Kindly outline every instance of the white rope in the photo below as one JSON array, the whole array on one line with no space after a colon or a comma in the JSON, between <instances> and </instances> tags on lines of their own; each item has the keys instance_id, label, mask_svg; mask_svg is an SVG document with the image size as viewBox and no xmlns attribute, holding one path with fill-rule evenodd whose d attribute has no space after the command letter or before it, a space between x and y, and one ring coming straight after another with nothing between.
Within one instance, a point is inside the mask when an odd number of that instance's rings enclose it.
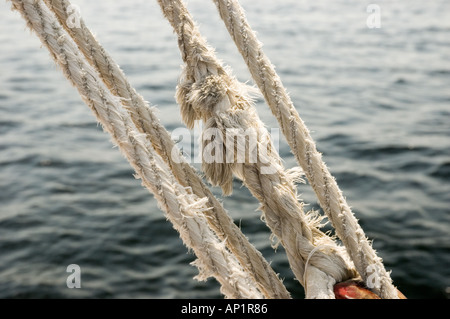
<instances>
[{"instance_id":1,"label":"white rope","mask_svg":"<svg viewBox=\"0 0 450 319\"><path fill-rule=\"evenodd\" d=\"M269 298L290 298L290 295L276 274L264 258L247 239L233 222L221 204L206 186L196 172L180 154L177 147L169 134L142 96L135 91L117 64L97 41L85 24L82 18L79 19L79 27L74 28L67 25L70 2L66 0L44 0L55 13L59 21L74 40L89 62L94 66L109 89L117 96L121 97L121 100L139 131L145 134L153 147L169 167L180 184L186 187L199 197L208 197L207 205L210 209L204 212L208 216L207 220L211 228L213 228L217 235L237 258L245 270L253 277L261 291Z\"/></svg>"},{"instance_id":2,"label":"white rope","mask_svg":"<svg viewBox=\"0 0 450 319\"><path fill-rule=\"evenodd\" d=\"M213 275L221 284L224 295L231 298L289 298L289 294L277 276L262 257L233 223L219 202L206 187L190 165L181 158L172 159L174 143L142 97L135 92L117 65L98 43L82 22L82 28L70 28L66 25L68 0L45 0L57 15L65 30L41 0L11 0L14 8L21 12L31 29L35 30L67 77L77 88L84 101L89 105L104 128L111 136L142 180L144 186L151 191L187 246L192 248L198 257L199 280ZM267 224L285 247L293 270L297 278L305 287L307 298L333 298L333 284L355 275L351 263L342 249L318 229L318 222L304 215L302 203L297 200L295 186L269 141L267 131L259 119L245 90L221 65L196 29L181 1L159 0L163 11L178 33L180 50L188 67L184 69L184 80L178 88L177 96L182 110L183 119L190 128L196 119L203 119L209 128L216 128L223 132L229 129L255 129L258 146L263 149L271 148L272 152L260 154L256 164L229 165L203 164L206 174L213 183L221 185L225 193L230 192L232 173L242 179L254 196L260 200ZM215 0L223 19L245 59L255 80L277 118L290 146L319 198L319 202L331 221L362 277L366 279L368 266L375 266L381 286L377 292L384 298L399 298L389 275L367 239L316 149L313 142L268 59L264 54L237 1ZM273 174L263 174L268 162L276 170ZM246 151L246 147L238 143L230 147ZM66 31L74 37L75 44ZM85 56L81 56L78 45ZM128 115L121 107L128 109Z\"/></svg>"},{"instance_id":3,"label":"white rope","mask_svg":"<svg viewBox=\"0 0 450 319\"><path fill-rule=\"evenodd\" d=\"M367 281L369 275L379 277L375 279L380 282L380 288L373 288L384 299L398 298L397 291L393 285L389 274L385 269L381 259L377 255L352 212L336 182L323 161L309 132L294 106L272 64L262 50L262 46L247 21L243 10L237 0L214 0L223 21L247 64L254 80L264 96L267 103L276 117L283 133L299 164L303 169L318 198L319 202L335 229L338 236L342 241L363 280ZM379 270L375 275L368 273L368 269L374 268Z\"/></svg>"},{"instance_id":4,"label":"white rope","mask_svg":"<svg viewBox=\"0 0 450 319\"><path fill-rule=\"evenodd\" d=\"M205 121L205 132L209 129L217 129L221 138L216 135L214 141L219 143L224 149L214 151L226 154L231 148L247 154L249 145L226 141L222 142L228 131L233 130L253 133L258 145L257 163L251 163L248 159L242 164L236 163L235 158L232 162L225 161L226 155L221 156L218 161L208 163L203 155L202 169L213 185L220 185L226 194L231 192L233 174L240 178L256 198L260 201L265 220L271 230L280 240L286 251L292 269L298 280L304 285L305 261L310 257L310 268L317 268L317 271L307 271L306 276L325 279L322 291L312 290L311 297L335 297L331 288L336 281L347 280L355 275L346 253L333 240L318 229L318 222L303 213L303 204L299 202L294 184L282 166L278 153L271 144L268 132L259 118L244 85L240 83L225 70L199 32L186 8L181 0L158 0L164 14L178 34L178 42L185 65L177 90L177 100L180 105L182 117L188 127L192 127L196 119ZM334 248L321 251L320 247L332 247ZM208 139L203 138L203 143L208 145ZM318 249L315 254L309 255L314 249ZM269 148L271 152L260 152Z\"/></svg>"},{"instance_id":5,"label":"white rope","mask_svg":"<svg viewBox=\"0 0 450 319\"><path fill-rule=\"evenodd\" d=\"M77 46L61 26L53 14L41 1L31 0L12 0L13 8L20 12L30 28L36 32L42 42L49 50L56 63L62 67L65 75L78 90L82 98L92 110L103 127L112 137L113 142L117 145L132 166L145 187L155 196L161 209L165 211L167 217L178 231L185 244L193 249L198 258L196 263L200 271L199 278L203 279L209 276L214 276L221 284L221 291L227 298L260 298L264 296L258 291L255 281L243 271L235 257L226 250L224 245L215 236L208 226L207 217L203 214L209 209L206 205L207 199L198 197L187 192L185 187L176 182L169 169L152 147L145 141L145 136L139 133L127 114L123 111L120 99L113 95L99 78L96 72L79 52Z\"/></svg>"}]
</instances>

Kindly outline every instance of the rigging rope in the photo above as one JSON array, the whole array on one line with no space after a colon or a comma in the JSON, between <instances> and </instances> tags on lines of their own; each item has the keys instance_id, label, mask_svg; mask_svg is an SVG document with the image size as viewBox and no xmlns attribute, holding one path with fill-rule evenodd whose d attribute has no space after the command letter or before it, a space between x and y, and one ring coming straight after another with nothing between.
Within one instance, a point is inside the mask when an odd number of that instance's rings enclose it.
<instances>
[{"instance_id":1,"label":"rigging rope","mask_svg":"<svg viewBox=\"0 0 450 319\"><path fill-rule=\"evenodd\" d=\"M72 28L67 26L69 1L65 0L44 0L55 13L59 21L74 40L87 59L97 70L105 83L114 94L120 97L132 120L140 132L144 133L154 148L169 167L179 183L191 189L194 194L201 198L205 197L209 199L206 204L210 209L203 213L208 216L207 220L217 235L236 256L242 265L256 281L261 291L269 298L290 298L290 295L276 274L261 254L248 240L234 223L219 201L206 186L193 167L189 165L179 151L172 151L178 149L171 137L148 104L133 88L118 65L97 41L82 19L80 19L80 28Z\"/></svg>"},{"instance_id":2,"label":"rigging rope","mask_svg":"<svg viewBox=\"0 0 450 319\"><path fill-rule=\"evenodd\" d=\"M122 108L121 100L112 94L100 79L97 73L80 53L76 45L62 27L51 12L41 1L29 0L11 0L14 8L21 13L30 28L36 32L42 42L49 50L54 60L63 70L65 75L76 88L84 101L92 110L104 129L111 135L113 140L130 163L146 188L153 193L161 209L165 211L167 217L178 231L185 244L193 249L198 258L196 264L200 269L199 279L204 279L209 276L214 276L221 284L223 295L232 298L262 298L262 294L258 291L256 282L242 269L234 255L230 253L209 228L205 214L209 209L206 204L207 199L188 193L186 188L177 182L166 165L145 138L137 129Z\"/></svg>"},{"instance_id":3,"label":"rigging rope","mask_svg":"<svg viewBox=\"0 0 450 319\"><path fill-rule=\"evenodd\" d=\"M191 129L195 120L203 120L205 124L204 133L211 129L215 131L213 142L209 142L212 138L203 136L204 147L202 168L212 184L221 186L226 194L231 193L233 174L242 180L244 184L260 202L266 223L285 248L292 269L299 282L305 285L303 278L307 278L310 274L305 274L305 262L310 255L308 272L312 273L314 268L318 269L314 274L324 273L322 277L327 278L325 282L321 280L312 280L316 286L323 284L320 296L333 298L333 291L329 289L334 283L353 278L356 274L344 250L340 247L328 236L319 230L318 223L312 214L306 215L303 211L303 204L298 199L294 183L283 167L279 155L270 142L269 133L259 118L250 97L246 93L246 86L232 77L216 58L214 52L200 34L182 0L158 0L164 14L171 24L178 36L178 43L185 66L177 90L177 98L185 124ZM216 142L215 156L221 155L209 162L205 155L205 148ZM251 151L250 140L256 141L257 146L254 163L249 159ZM237 163L234 150L247 155L245 163ZM230 137L229 131L237 133L238 141ZM230 153L234 154L230 161L225 159ZM320 247L311 257L310 252ZM247 136L250 141L238 138Z\"/></svg>"},{"instance_id":4,"label":"rigging rope","mask_svg":"<svg viewBox=\"0 0 450 319\"><path fill-rule=\"evenodd\" d=\"M263 95L273 114L277 119L281 129L298 163L302 167L309 182L317 195L320 205L327 215L338 236L345 246L358 272L366 283L370 276L374 276L376 281L380 283L380 287L374 287L374 291L384 298L398 298L396 289L393 285L390 275L386 270L381 259L376 253L357 221L335 179L331 174L318 151L309 131L300 117L273 66L269 59L262 50L262 45L258 40L255 33L251 28L246 18L244 11L237 0L214 0L221 17L245 61L253 78ZM374 272L369 272L371 268L378 270Z\"/></svg>"},{"instance_id":5,"label":"rigging rope","mask_svg":"<svg viewBox=\"0 0 450 319\"><path fill-rule=\"evenodd\" d=\"M305 126L262 47L246 20L243 10L237 0L214 0L222 18L249 68L251 74L276 118L298 162L316 193L322 208L329 218L346 250L319 229L320 220L313 213L303 213L303 204L298 200L294 179L299 176L297 170L285 170L265 128L258 116L246 86L238 82L216 57L214 52L200 34L182 0L158 0L164 14L178 35L178 42L185 67L176 93L183 120L190 129L196 120L204 120L207 129L216 129L222 136L222 151L250 152L249 146L228 136L227 131L251 133L246 137L257 141L257 162L251 162L248 157L242 164L235 161L218 163L203 161L202 168L212 184L221 186L225 194L231 193L233 174L242 180L252 193L260 202L266 223L285 248L293 272L305 288L307 298L334 298L333 287L335 283L360 276L367 282L369 266L375 266L377 279L382 284L374 289L382 298L399 298L391 279L347 204L335 180L330 174ZM220 283L222 293L229 298L290 298L290 295L274 271L234 223L218 200L205 185L197 173L178 152L175 144L146 101L134 90L117 64L97 41L81 19L79 28L67 26L69 0L10 0L42 42L99 121L134 169L142 184L152 193L186 245L193 250L198 259L195 263L200 272L197 278L201 280L213 275ZM209 146L206 142L205 133L204 150Z\"/></svg>"}]
</instances>

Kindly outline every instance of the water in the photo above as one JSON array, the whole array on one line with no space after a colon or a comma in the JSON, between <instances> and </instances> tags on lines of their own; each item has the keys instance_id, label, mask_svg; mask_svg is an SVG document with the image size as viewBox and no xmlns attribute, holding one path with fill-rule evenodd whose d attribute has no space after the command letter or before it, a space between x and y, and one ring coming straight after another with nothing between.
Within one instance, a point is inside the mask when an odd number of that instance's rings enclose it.
<instances>
[{"instance_id":1,"label":"water","mask_svg":"<svg viewBox=\"0 0 450 319\"><path fill-rule=\"evenodd\" d=\"M378 1L381 11L381 28L370 29L366 26L368 1L294 1L242 0L250 22L264 44L265 51L275 65L301 116L306 123L360 223L389 270L396 285L410 298L447 298L450 293L450 238L449 234L450 172L450 3L446 1ZM132 169L96 123L93 115L51 60L47 51L41 48L36 36L30 33L18 13L9 11L9 3L0 2L0 298L221 298L218 284L212 279L202 283L192 280L198 270L189 264L195 258L183 245L177 234L158 208L154 199L133 177ZM181 63L175 36L154 0L98 1L76 0L83 16L100 41L120 65L138 92L159 109L159 116L169 130L182 126L173 95ZM267 228L259 219L258 202L236 181L235 193L223 202L235 221L281 276L294 297L303 298L303 290L294 279L282 248L272 250ZM251 80L248 71L218 16L212 1L189 0L189 6L202 31L223 61L232 66L240 81ZM82 289L68 289L66 266L77 263L81 268ZM270 129L278 125L260 98L257 110ZM301 198L313 208L319 208L309 185L300 185ZM288 168L296 164L285 142L281 139L280 151Z\"/></svg>"}]
</instances>

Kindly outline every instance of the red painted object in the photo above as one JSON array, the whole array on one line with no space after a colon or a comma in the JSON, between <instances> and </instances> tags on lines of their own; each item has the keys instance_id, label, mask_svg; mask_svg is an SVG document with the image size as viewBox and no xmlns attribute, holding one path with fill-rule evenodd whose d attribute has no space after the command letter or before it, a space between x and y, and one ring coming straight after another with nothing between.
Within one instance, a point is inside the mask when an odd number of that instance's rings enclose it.
<instances>
[{"instance_id":1,"label":"red painted object","mask_svg":"<svg viewBox=\"0 0 450 319\"><path fill-rule=\"evenodd\" d=\"M368 289L364 285L361 281L353 280L349 280L344 282L339 283L334 286L334 293L336 299L381 299L380 297ZM400 299L407 299L401 292L397 290L398 291L398 295Z\"/></svg>"},{"instance_id":2,"label":"red painted object","mask_svg":"<svg viewBox=\"0 0 450 319\"><path fill-rule=\"evenodd\" d=\"M335 298L338 299L381 299L380 297L366 288L364 286L361 282L354 280L350 280L348 281L342 282L335 285L334 288Z\"/></svg>"}]
</instances>

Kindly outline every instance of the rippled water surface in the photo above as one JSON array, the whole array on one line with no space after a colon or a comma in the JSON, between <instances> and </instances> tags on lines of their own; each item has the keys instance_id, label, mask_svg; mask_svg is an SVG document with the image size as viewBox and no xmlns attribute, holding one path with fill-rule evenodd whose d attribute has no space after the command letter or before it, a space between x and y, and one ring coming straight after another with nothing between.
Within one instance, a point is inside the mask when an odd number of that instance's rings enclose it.
<instances>
[{"instance_id":1,"label":"rippled water surface","mask_svg":"<svg viewBox=\"0 0 450 319\"><path fill-rule=\"evenodd\" d=\"M396 285L410 298L447 298L450 293L450 182L450 3L446 1L377 1L381 11L381 28L370 29L366 26L368 1L241 0L251 24L264 44L265 51L278 71L295 104L359 221L392 275ZM202 283L192 280L198 270L189 264L194 259L157 206L155 199L134 179L132 169L97 123L93 115L53 62L34 34L30 34L19 14L9 10L10 3L0 2L0 298L222 298L217 282L212 279ZM169 131L182 126L174 94L181 63L176 38L155 1L134 0L106 1L75 0L87 24L125 72L138 92L159 109L158 114ZM294 280L282 248L272 249L267 228L261 221L257 201L236 181L234 194L222 200L235 221L281 276L294 297L303 297L303 288ZM231 66L240 81L251 81L251 77L220 19L212 1L190 0L188 4L203 33L225 63ZM82 289L68 289L66 266L77 263L81 268ZM263 99L258 99L259 115L270 129L278 126ZM309 185L299 185L303 200L313 208L319 208ZM287 168L296 162L282 138L279 147Z\"/></svg>"}]
</instances>

